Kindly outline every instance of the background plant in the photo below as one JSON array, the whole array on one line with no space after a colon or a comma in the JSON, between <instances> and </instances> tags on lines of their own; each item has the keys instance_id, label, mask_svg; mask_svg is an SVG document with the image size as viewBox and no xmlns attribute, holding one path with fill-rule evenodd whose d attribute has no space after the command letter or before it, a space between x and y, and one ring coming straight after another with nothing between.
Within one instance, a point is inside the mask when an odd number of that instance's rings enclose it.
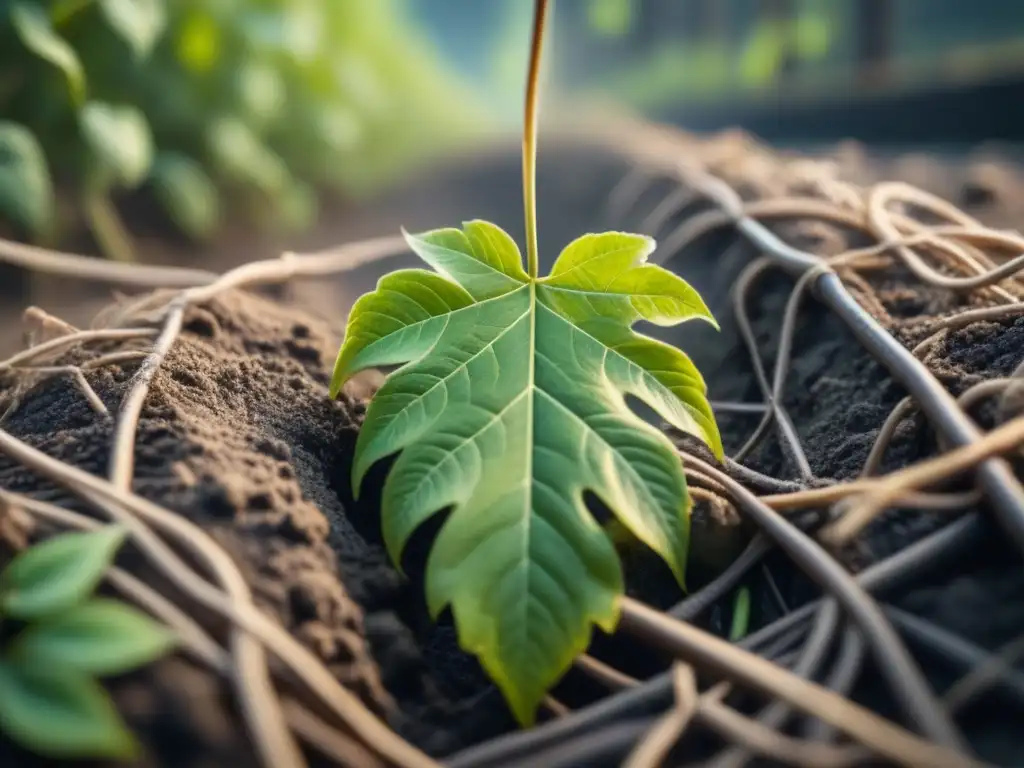
<instances>
[{"instance_id":1,"label":"background plant","mask_svg":"<svg viewBox=\"0 0 1024 768\"><path fill-rule=\"evenodd\" d=\"M468 98L413 29L395 0L356 3L321 0L16 0L0 9L0 218L27 235L53 238L58 223L55 189L69 194L108 256L129 258L132 250L112 202L120 192L146 186L179 229L196 239L212 235L229 207L254 220L289 229L305 229L316 217L318 190L335 189L350 194L364 194L431 148L458 139L475 124Z\"/></svg>"},{"instance_id":2,"label":"background plant","mask_svg":"<svg viewBox=\"0 0 1024 768\"><path fill-rule=\"evenodd\" d=\"M167 654L173 645L173 636L144 614L120 602L92 595L125 538L125 528L110 525L94 532L62 534L27 549L15 557L0 576L0 638L5 638L0 653L0 730L26 748L50 758L132 757L138 746L96 678L125 673Z\"/></svg>"}]
</instances>

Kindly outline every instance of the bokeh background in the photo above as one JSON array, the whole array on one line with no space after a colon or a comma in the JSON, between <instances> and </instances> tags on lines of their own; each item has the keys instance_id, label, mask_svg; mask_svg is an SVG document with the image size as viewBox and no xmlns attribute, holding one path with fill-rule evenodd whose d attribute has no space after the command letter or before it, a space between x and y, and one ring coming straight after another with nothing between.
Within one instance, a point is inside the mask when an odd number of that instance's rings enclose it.
<instances>
[{"instance_id":1,"label":"bokeh background","mask_svg":"<svg viewBox=\"0 0 1024 768\"><path fill-rule=\"evenodd\" d=\"M221 253L227 263L280 244L317 245L377 233L376 202L426 168L518 130L532 2L516 0L0 0L0 236L116 259L194 262ZM636 112L695 131L744 128L776 144L805 148L852 138L877 146L939 151L993 140L1013 144L1024 136L1024 2L1008 0L557 0L554 10L546 77L548 116L588 103Z\"/></svg>"}]
</instances>

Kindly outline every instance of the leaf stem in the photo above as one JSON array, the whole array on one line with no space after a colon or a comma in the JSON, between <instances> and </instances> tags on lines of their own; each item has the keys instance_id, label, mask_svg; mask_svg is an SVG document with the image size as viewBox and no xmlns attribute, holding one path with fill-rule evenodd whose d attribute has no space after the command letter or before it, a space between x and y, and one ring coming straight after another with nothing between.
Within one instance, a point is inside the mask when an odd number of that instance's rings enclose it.
<instances>
[{"instance_id":1,"label":"leaf stem","mask_svg":"<svg viewBox=\"0 0 1024 768\"><path fill-rule=\"evenodd\" d=\"M90 192L85 196L84 205L91 230L101 250L106 257L115 261L125 263L135 263L134 249L132 239L110 199L102 192Z\"/></svg>"},{"instance_id":2,"label":"leaf stem","mask_svg":"<svg viewBox=\"0 0 1024 768\"><path fill-rule=\"evenodd\" d=\"M526 88L524 129L523 136L523 182L527 256L527 271L531 278L536 278L538 274L538 256L536 192L537 119L539 96L539 75L543 42L548 6L547 0L535 0L535 6L529 66Z\"/></svg>"}]
</instances>

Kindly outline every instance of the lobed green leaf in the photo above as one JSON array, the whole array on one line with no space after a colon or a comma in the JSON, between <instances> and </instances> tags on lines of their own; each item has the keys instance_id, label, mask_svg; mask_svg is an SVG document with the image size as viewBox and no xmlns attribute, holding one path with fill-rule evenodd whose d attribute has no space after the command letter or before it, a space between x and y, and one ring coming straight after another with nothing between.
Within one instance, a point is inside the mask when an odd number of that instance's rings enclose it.
<instances>
[{"instance_id":1,"label":"lobed green leaf","mask_svg":"<svg viewBox=\"0 0 1024 768\"><path fill-rule=\"evenodd\" d=\"M18 743L41 756L53 759L82 758L109 758L130 759L138 753L137 742L124 726L105 691L89 677L73 670L60 667L44 667L23 664L9 659L0 659L0 729Z\"/></svg>"},{"instance_id":2,"label":"lobed green leaf","mask_svg":"<svg viewBox=\"0 0 1024 768\"><path fill-rule=\"evenodd\" d=\"M52 615L70 609L90 595L99 583L125 538L127 531L123 526L109 525L95 531L66 533L35 545L17 555L0 575L0 612L13 618L28 621Z\"/></svg>"},{"instance_id":3,"label":"lobed green leaf","mask_svg":"<svg viewBox=\"0 0 1024 768\"><path fill-rule=\"evenodd\" d=\"M356 302L349 316L344 343L337 358L331 383L331 397L337 397L343 384L356 372L372 367L393 365L426 353L439 337L452 312L470 306L474 300L463 288L436 274L425 270L402 270L387 275L380 279L374 292L365 295Z\"/></svg>"},{"instance_id":4,"label":"lobed green leaf","mask_svg":"<svg viewBox=\"0 0 1024 768\"><path fill-rule=\"evenodd\" d=\"M98 598L31 624L20 633L10 647L9 658L25 666L37 668L65 668L89 675L102 676L123 673L154 661L167 653L175 644L175 636L145 614L121 602Z\"/></svg>"},{"instance_id":5,"label":"lobed green leaf","mask_svg":"<svg viewBox=\"0 0 1024 768\"><path fill-rule=\"evenodd\" d=\"M706 397L707 388L703 378L688 356L680 350L662 342L633 332L620 324L602 317L578 323L582 330L605 345L613 354L609 357L608 372L617 387L647 403L667 422L681 431L694 435L706 443L716 457L722 459L724 452L721 437L709 402Z\"/></svg>"},{"instance_id":6,"label":"lobed green leaf","mask_svg":"<svg viewBox=\"0 0 1024 768\"><path fill-rule=\"evenodd\" d=\"M678 456L666 436L639 418L626 404L628 394L641 398L674 425L700 437L720 456L721 441L700 375L682 352L631 330L639 319L670 325L694 318L715 323L699 295L679 277L645 263L654 241L622 233L584 236L565 249L548 279L533 280L523 270L520 252L510 237L491 223L470 221L462 230L443 229L407 238L413 250L441 274L409 269L387 276L353 307L330 389L336 396L346 378L367 367L399 365L373 398L359 436L352 471L356 494L366 472L377 460L399 453L382 492L382 529L389 555L399 568L406 544L418 527L443 509L452 510L431 549L426 568L427 602L433 616L451 605L462 646L479 657L521 723L531 723L539 700L589 642L593 624L610 631L616 623L624 583L613 544L585 506L585 494L595 494L630 533L658 553L683 583L689 534L690 501Z\"/></svg>"}]
</instances>

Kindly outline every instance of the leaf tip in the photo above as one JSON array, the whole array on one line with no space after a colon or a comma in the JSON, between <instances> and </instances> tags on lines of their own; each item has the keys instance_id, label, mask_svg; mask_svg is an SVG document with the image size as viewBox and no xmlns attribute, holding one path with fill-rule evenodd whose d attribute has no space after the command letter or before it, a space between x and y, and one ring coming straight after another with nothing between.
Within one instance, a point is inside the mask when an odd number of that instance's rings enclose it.
<instances>
[{"instance_id":1,"label":"leaf tip","mask_svg":"<svg viewBox=\"0 0 1024 768\"><path fill-rule=\"evenodd\" d=\"M525 729L533 726L536 721L536 715L539 701L532 702L524 697L511 695L511 691L506 690L506 699L514 717L521 727Z\"/></svg>"},{"instance_id":2,"label":"leaf tip","mask_svg":"<svg viewBox=\"0 0 1024 768\"><path fill-rule=\"evenodd\" d=\"M683 592L687 592L686 581L686 572L690 535L690 521L693 505L693 501L684 479L683 498L680 512L682 527L680 536L677 546L666 553L665 561Z\"/></svg>"},{"instance_id":3,"label":"leaf tip","mask_svg":"<svg viewBox=\"0 0 1024 768\"><path fill-rule=\"evenodd\" d=\"M531 685L527 680L514 678L507 674L506 670L497 660L490 657L485 648L470 648L463 645L463 649L477 656L493 681L497 686L517 723L523 728L530 728L536 723L537 710L543 698L548 686L538 688L535 683Z\"/></svg>"},{"instance_id":4,"label":"leaf tip","mask_svg":"<svg viewBox=\"0 0 1024 768\"><path fill-rule=\"evenodd\" d=\"M410 248L415 251L418 241L422 240L422 234L412 233L403 226L401 226L400 231L405 241Z\"/></svg>"},{"instance_id":5,"label":"leaf tip","mask_svg":"<svg viewBox=\"0 0 1024 768\"><path fill-rule=\"evenodd\" d=\"M333 375L329 387L329 398L332 400L337 400L343 388L345 381L345 377L337 371Z\"/></svg>"},{"instance_id":6,"label":"leaf tip","mask_svg":"<svg viewBox=\"0 0 1024 768\"><path fill-rule=\"evenodd\" d=\"M596 615L592 617L594 624L605 633L610 635L614 633L618 625L621 615L621 604L623 593L620 591L615 594L609 610L603 615Z\"/></svg>"},{"instance_id":7,"label":"leaf tip","mask_svg":"<svg viewBox=\"0 0 1024 768\"><path fill-rule=\"evenodd\" d=\"M705 307L706 313L698 316L703 320L712 326L715 330L720 332L721 328L719 323L710 310Z\"/></svg>"},{"instance_id":8,"label":"leaf tip","mask_svg":"<svg viewBox=\"0 0 1024 768\"><path fill-rule=\"evenodd\" d=\"M677 583L685 594L687 590L685 585L686 581L685 574L685 558L675 555L666 561Z\"/></svg>"},{"instance_id":9,"label":"leaf tip","mask_svg":"<svg viewBox=\"0 0 1024 768\"><path fill-rule=\"evenodd\" d=\"M99 533L104 536L106 543L114 551L122 545L126 539L129 533L128 527L122 523L107 524Z\"/></svg>"},{"instance_id":10,"label":"leaf tip","mask_svg":"<svg viewBox=\"0 0 1024 768\"><path fill-rule=\"evenodd\" d=\"M724 447L716 426L713 442L708 443L711 451L716 460L723 462L725 458Z\"/></svg>"},{"instance_id":11,"label":"leaf tip","mask_svg":"<svg viewBox=\"0 0 1024 768\"><path fill-rule=\"evenodd\" d=\"M357 440L353 458L350 478L353 501L359 501L360 497L362 484L368 472L377 459L371 459L368 463L365 457L364 444L363 436L365 432L361 431Z\"/></svg>"}]
</instances>

